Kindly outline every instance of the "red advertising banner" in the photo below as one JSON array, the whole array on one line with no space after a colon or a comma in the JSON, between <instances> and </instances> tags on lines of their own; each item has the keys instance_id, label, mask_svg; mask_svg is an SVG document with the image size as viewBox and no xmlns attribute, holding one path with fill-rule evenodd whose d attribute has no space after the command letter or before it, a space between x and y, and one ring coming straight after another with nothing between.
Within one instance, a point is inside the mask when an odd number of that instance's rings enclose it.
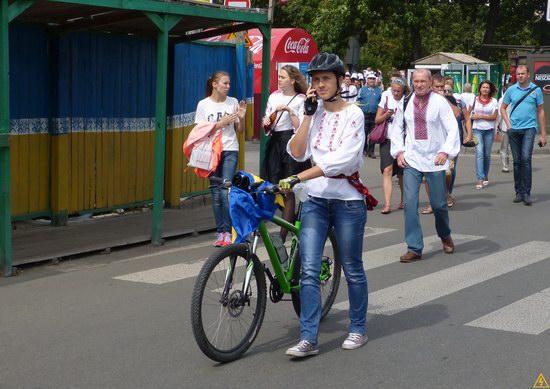
<instances>
[{"instance_id":1,"label":"red advertising banner","mask_svg":"<svg viewBox=\"0 0 550 389\"><path fill-rule=\"evenodd\" d=\"M533 81L536 85L540 87L543 93L550 93L550 61L534 61L534 74Z\"/></svg>"}]
</instances>

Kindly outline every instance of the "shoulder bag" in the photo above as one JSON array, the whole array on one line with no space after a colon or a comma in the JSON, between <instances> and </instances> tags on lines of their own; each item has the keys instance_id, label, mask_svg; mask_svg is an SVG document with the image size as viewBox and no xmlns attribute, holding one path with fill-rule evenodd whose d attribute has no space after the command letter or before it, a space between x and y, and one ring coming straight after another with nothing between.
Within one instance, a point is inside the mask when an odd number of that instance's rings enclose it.
<instances>
[{"instance_id":1,"label":"shoulder bag","mask_svg":"<svg viewBox=\"0 0 550 389\"><path fill-rule=\"evenodd\" d=\"M369 136L369 140L374 143L380 144L383 143L386 139L387 134L388 126L389 125L388 120L385 120L381 123L375 125ZM383 111L385 114L388 110L388 97L387 95Z\"/></svg>"}]
</instances>

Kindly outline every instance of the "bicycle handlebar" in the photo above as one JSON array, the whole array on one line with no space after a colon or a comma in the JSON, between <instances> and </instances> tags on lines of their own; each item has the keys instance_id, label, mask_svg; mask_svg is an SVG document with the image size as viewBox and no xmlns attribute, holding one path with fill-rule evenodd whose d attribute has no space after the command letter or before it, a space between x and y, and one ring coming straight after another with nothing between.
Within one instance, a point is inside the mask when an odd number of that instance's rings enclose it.
<instances>
[{"instance_id":1,"label":"bicycle handlebar","mask_svg":"<svg viewBox=\"0 0 550 389\"><path fill-rule=\"evenodd\" d=\"M232 181L227 179L224 179L220 177L210 176L208 178L210 182L211 186L216 185L226 189L230 188L234 185ZM276 194L283 193L278 185L272 185L270 186L266 186L262 191L268 194ZM250 189L255 189L262 185L265 182L257 182L249 185ZM238 186L240 185L235 185Z\"/></svg>"}]
</instances>

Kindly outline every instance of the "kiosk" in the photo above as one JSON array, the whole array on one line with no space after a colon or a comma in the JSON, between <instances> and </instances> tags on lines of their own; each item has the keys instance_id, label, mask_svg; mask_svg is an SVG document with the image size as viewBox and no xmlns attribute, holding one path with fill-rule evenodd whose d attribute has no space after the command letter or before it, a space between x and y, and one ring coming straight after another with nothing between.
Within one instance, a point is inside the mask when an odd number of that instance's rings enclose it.
<instances>
[{"instance_id":1,"label":"kiosk","mask_svg":"<svg viewBox=\"0 0 550 389\"><path fill-rule=\"evenodd\" d=\"M311 36L305 30L297 28L286 28L284 29L272 29L271 40L270 67L270 93L277 89L278 72L280 68L287 64L294 65L305 74L308 65L312 58L318 53L318 49L317 45ZM260 139L260 122L263 115L260 102L262 90L261 86L262 70L262 50L263 52L262 33L257 29L249 30L248 34L251 44L250 50L252 53L252 58L254 69L254 139Z\"/></svg>"}]
</instances>

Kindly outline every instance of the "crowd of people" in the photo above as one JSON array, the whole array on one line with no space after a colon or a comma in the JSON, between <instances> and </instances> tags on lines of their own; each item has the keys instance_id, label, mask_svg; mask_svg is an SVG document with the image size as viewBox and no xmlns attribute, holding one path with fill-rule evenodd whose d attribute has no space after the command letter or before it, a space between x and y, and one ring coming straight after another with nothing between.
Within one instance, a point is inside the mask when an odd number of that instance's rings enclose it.
<instances>
[{"instance_id":1,"label":"crowd of people","mask_svg":"<svg viewBox=\"0 0 550 389\"><path fill-rule=\"evenodd\" d=\"M474 94L469 84L464 84L464 94L455 93L453 79L420 68L412 73L412 93L402 71L392 73L387 90L383 90L383 80L380 73L371 69L358 73L348 73L337 54L322 53L315 56L309 64L307 73L311 81L309 87L300 71L292 65L283 66L278 73L278 90L271 95L262 121L268 140L262 175L288 193L283 214L286 220L293 221L295 204L290 188L304 181L309 198L303 205L300 234L301 284L300 342L286 351L287 356L302 357L317 354L320 313L320 269L323 246L330 228L335 229L350 300L348 334L342 344L343 349L352 350L363 346L368 341L366 316L368 301L367 280L362 261L363 233L367 220L367 209L372 209L372 200L357 174L367 158L375 159L375 145L379 144L380 169L382 176L383 200L382 215L392 212L392 177L397 174L400 192L398 209L404 209L404 234L407 250L399 259L403 264L421 260L424 246L419 213L419 192L424 182L430 205L420 213L434 215L436 230L446 255L455 251L448 211L454 206L453 189L461 146L475 147L475 172L471 172L476 190L481 190L490 184L491 150L496 132L501 134L502 172L509 172L508 143L512 154L515 197L512 201L531 206L531 157L536 136L540 128L539 147L547 146L542 90L529 80L529 69L522 65L516 69L517 82L504 88L506 93L497 101L495 84L485 79ZM236 172L238 149L235 131L242 131L246 104L228 96L230 81L226 72L216 72L207 82L207 97L198 103L196 121L213 123L210 134L221 133L223 146L220 162L211 174L229 180ZM212 186L212 201L218 232L215 247L230 244L229 230L231 226L227 209L227 190ZM372 135L377 131L386 131L375 139ZM283 243L287 232L280 232Z\"/></svg>"}]
</instances>

